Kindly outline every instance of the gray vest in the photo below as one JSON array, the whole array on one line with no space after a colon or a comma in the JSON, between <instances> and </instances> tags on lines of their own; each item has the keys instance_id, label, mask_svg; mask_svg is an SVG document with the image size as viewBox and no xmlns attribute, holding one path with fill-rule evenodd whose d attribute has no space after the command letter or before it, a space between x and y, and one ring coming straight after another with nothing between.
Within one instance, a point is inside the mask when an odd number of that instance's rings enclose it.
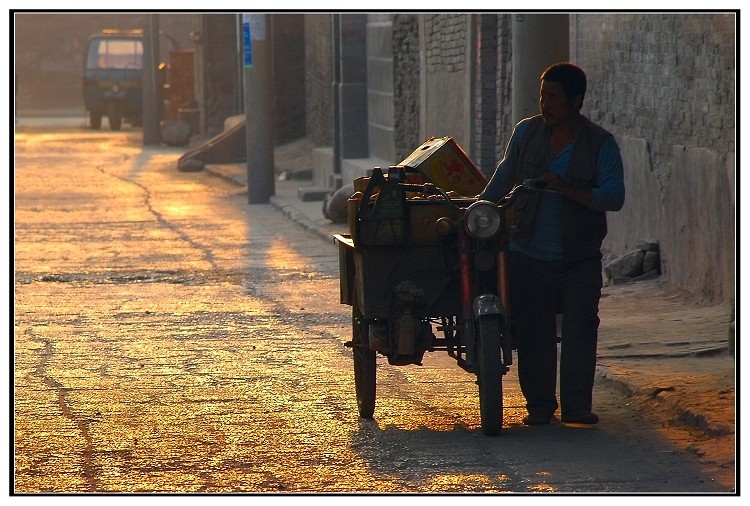
<instances>
[{"instance_id":1,"label":"gray vest","mask_svg":"<svg viewBox=\"0 0 750 506\"><path fill-rule=\"evenodd\" d=\"M562 198L561 220L564 261L569 261L592 257L600 254L601 244L607 232L606 213L588 208L568 198ZM594 188L596 183L596 174L598 154L605 139L612 134L583 117L584 125L575 142L569 162L562 176L564 181L571 186L585 188ZM525 179L536 178L547 172L550 153L550 143L551 129L545 126L541 114L530 119L527 126L521 148L519 162L512 177L513 181L520 182ZM518 198L515 204L511 232L513 239L523 244L529 241L540 192L531 192Z\"/></svg>"}]
</instances>

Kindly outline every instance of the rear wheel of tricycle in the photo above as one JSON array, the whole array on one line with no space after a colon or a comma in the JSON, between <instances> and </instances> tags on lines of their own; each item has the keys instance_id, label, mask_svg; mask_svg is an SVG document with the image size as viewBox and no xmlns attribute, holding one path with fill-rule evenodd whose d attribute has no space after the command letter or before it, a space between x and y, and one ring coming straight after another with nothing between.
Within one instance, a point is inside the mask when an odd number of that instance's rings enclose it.
<instances>
[{"instance_id":1,"label":"rear wheel of tricycle","mask_svg":"<svg viewBox=\"0 0 750 506\"><path fill-rule=\"evenodd\" d=\"M478 347L477 351L478 365L478 373L481 423L483 432L487 435L496 435L500 434L502 427L503 404L502 393L502 371L500 337L500 315L483 315L478 318Z\"/></svg>"},{"instance_id":2,"label":"rear wheel of tricycle","mask_svg":"<svg viewBox=\"0 0 750 506\"><path fill-rule=\"evenodd\" d=\"M376 353L369 348L369 325L355 304L352 311L353 351L355 386L359 415L364 418L372 418L374 413L376 393Z\"/></svg>"}]
</instances>

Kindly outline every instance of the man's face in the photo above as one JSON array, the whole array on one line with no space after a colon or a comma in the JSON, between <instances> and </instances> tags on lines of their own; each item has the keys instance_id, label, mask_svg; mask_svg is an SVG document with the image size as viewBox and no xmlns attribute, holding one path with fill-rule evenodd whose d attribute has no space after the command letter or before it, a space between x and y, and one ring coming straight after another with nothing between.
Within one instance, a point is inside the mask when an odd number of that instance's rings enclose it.
<instances>
[{"instance_id":1,"label":"man's face","mask_svg":"<svg viewBox=\"0 0 750 506\"><path fill-rule=\"evenodd\" d=\"M578 107L576 107L578 100L577 96L570 102L566 96L560 83L544 80L541 85L539 99L539 107L545 124L549 126L554 126L562 124L572 120L578 115Z\"/></svg>"}]
</instances>

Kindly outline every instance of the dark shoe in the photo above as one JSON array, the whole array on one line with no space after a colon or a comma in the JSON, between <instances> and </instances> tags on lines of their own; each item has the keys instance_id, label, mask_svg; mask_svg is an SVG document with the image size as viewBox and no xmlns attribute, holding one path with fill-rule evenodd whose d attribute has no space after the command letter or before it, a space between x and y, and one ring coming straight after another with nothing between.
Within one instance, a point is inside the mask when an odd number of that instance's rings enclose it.
<instances>
[{"instance_id":1,"label":"dark shoe","mask_svg":"<svg viewBox=\"0 0 750 506\"><path fill-rule=\"evenodd\" d=\"M590 425L598 423L599 419L597 415L593 413L589 413L579 417L570 418L562 417L561 421L564 423L575 424L583 424Z\"/></svg>"},{"instance_id":2,"label":"dark shoe","mask_svg":"<svg viewBox=\"0 0 750 506\"><path fill-rule=\"evenodd\" d=\"M550 417L529 414L522 419L523 424L528 426L533 425L545 425L550 423Z\"/></svg>"}]
</instances>

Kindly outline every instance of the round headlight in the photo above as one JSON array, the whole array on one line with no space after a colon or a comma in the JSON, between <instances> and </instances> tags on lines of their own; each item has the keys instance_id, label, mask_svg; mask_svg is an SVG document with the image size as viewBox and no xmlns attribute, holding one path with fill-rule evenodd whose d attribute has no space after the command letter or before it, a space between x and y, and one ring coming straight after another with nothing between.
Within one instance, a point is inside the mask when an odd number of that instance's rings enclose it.
<instances>
[{"instance_id":1,"label":"round headlight","mask_svg":"<svg viewBox=\"0 0 750 506\"><path fill-rule=\"evenodd\" d=\"M493 203L488 201L478 201L469 206L466 212L465 219L466 229L471 236L480 239L488 239L497 233L500 227L501 219L497 206Z\"/></svg>"}]
</instances>

